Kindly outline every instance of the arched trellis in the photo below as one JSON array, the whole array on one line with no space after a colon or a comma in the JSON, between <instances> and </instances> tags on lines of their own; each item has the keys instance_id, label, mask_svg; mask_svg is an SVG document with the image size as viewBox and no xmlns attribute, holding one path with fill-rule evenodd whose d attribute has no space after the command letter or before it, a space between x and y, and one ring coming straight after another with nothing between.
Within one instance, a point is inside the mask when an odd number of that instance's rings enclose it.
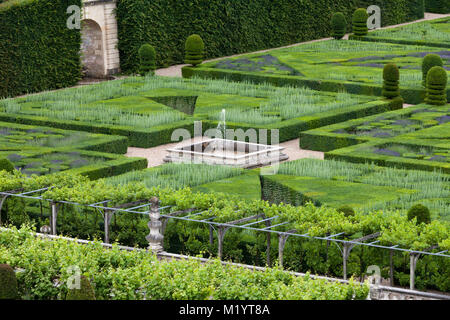
<instances>
[{"instance_id":1,"label":"arched trellis","mask_svg":"<svg viewBox=\"0 0 450 320\"><path fill-rule=\"evenodd\" d=\"M347 261L352 249L358 246L364 246L384 249L390 251L391 263L391 282L393 273L392 256L395 251L408 253L410 257L410 289L414 291L415 283L415 272L418 259L423 255L436 256L450 258L446 250L438 252L431 252L439 247L435 245L426 250L414 250L402 248L398 245L388 246L380 245L378 238L381 233L370 234L355 240L338 239L345 233L336 234L323 237L311 236L307 233L303 234L299 233L294 229L287 231L274 230L275 228L284 226L286 228L293 223L289 221L282 221L279 216L267 218L263 213L249 217L227 222L215 222L216 217L199 220L197 217L206 212L191 208L171 213L161 213L173 206L159 207L155 208L154 201L142 200L114 207L105 206L111 200L107 200L92 204L83 204L67 201L55 201L32 195L41 193L52 188L52 187L22 193L16 190L5 192L0 192L1 199L0 204L3 205L7 197L15 197L49 202L51 207L51 232L54 236L57 232L57 221L59 204L66 204L97 209L101 212L105 220L105 243L109 243L109 228L112 215L119 213L133 213L143 215L150 215L153 220L148 224L152 231L163 235L169 219L200 223L208 226L210 231L210 241L213 241L213 230L216 230L218 237L218 255L221 259L223 255L223 246L225 233L232 228L267 233L267 249L268 265L270 265L270 240L272 233L279 236L279 257L280 265L283 266L283 255L286 242L289 237L305 238L325 241L334 243L340 248L343 258L343 278L347 279ZM137 210L145 210L148 206L152 210L142 211ZM155 219L155 209L158 213ZM255 226L263 224L261 228ZM272 223L279 220L276 224Z\"/></svg>"}]
</instances>

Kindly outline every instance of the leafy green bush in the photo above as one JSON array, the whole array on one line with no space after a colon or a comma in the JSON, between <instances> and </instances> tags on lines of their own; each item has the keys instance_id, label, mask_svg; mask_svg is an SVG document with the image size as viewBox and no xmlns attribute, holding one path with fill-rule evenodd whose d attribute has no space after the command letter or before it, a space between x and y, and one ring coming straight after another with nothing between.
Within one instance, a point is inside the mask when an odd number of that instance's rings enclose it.
<instances>
[{"instance_id":1,"label":"leafy green bush","mask_svg":"<svg viewBox=\"0 0 450 320\"><path fill-rule=\"evenodd\" d=\"M204 53L205 47L204 43L202 39L199 35L195 34L188 37L185 44L185 62L186 64L190 64L194 66L198 65L202 63L204 58Z\"/></svg>"},{"instance_id":2,"label":"leafy green bush","mask_svg":"<svg viewBox=\"0 0 450 320\"><path fill-rule=\"evenodd\" d=\"M40 0L38 1L11 1L0 5L0 97L16 96L22 94L66 87L74 85L81 77L81 64L80 55L81 37L80 30L67 28L67 8L71 5L81 6L81 0Z\"/></svg>"},{"instance_id":3,"label":"leafy green bush","mask_svg":"<svg viewBox=\"0 0 450 320\"><path fill-rule=\"evenodd\" d=\"M138 52L140 60L140 65L139 72L141 76L144 76L150 73L150 74L154 74L154 70L156 70L156 52L154 48L154 47L149 44L143 44L140 48Z\"/></svg>"},{"instance_id":4,"label":"leafy green bush","mask_svg":"<svg viewBox=\"0 0 450 320\"><path fill-rule=\"evenodd\" d=\"M89 280L88 280L86 276L82 275L81 274L80 281L80 288L78 289L76 288L68 289L68 294L67 292L66 300L96 300L94 291Z\"/></svg>"},{"instance_id":5,"label":"leafy green bush","mask_svg":"<svg viewBox=\"0 0 450 320\"><path fill-rule=\"evenodd\" d=\"M441 57L439 55L435 54L429 54L424 57L422 65L423 79L423 85L426 89L426 82L427 76L429 71L432 67L439 66L443 67L443 61Z\"/></svg>"},{"instance_id":6,"label":"leafy green bush","mask_svg":"<svg viewBox=\"0 0 450 320\"><path fill-rule=\"evenodd\" d=\"M390 63L385 65L383 72L383 78L384 80L383 85L383 89L382 93L384 97L391 99L396 98L400 95L399 84L400 75L398 67L394 64Z\"/></svg>"},{"instance_id":7,"label":"leafy green bush","mask_svg":"<svg viewBox=\"0 0 450 320\"><path fill-rule=\"evenodd\" d=\"M343 206L342 206L337 209L338 212L345 213L343 214L347 217L354 216L355 214L355 212L353 208L347 205Z\"/></svg>"},{"instance_id":8,"label":"leafy green bush","mask_svg":"<svg viewBox=\"0 0 450 320\"><path fill-rule=\"evenodd\" d=\"M331 21L332 29L332 36L336 39L342 39L345 35L346 34L347 22L345 17L343 13L339 12L333 14Z\"/></svg>"},{"instance_id":9,"label":"leafy green bush","mask_svg":"<svg viewBox=\"0 0 450 320\"><path fill-rule=\"evenodd\" d=\"M446 70L442 67L436 66L431 68L427 76L427 86L425 102L432 105L447 105L447 98L446 89L448 80L448 76Z\"/></svg>"},{"instance_id":10,"label":"leafy green bush","mask_svg":"<svg viewBox=\"0 0 450 320\"><path fill-rule=\"evenodd\" d=\"M353 29L353 33L357 36L364 36L368 34L368 32L367 21L369 17L366 9L362 8L358 8L354 13L352 19Z\"/></svg>"},{"instance_id":11,"label":"leafy green bush","mask_svg":"<svg viewBox=\"0 0 450 320\"><path fill-rule=\"evenodd\" d=\"M16 276L14 271L11 266L4 264L0 264L0 300L5 299L9 300L18 298L18 288Z\"/></svg>"},{"instance_id":12,"label":"leafy green bush","mask_svg":"<svg viewBox=\"0 0 450 320\"><path fill-rule=\"evenodd\" d=\"M105 249L98 242L88 246L61 239L55 240L35 238L28 228L24 227L20 230L14 229L0 233L0 260L9 260L13 266L24 268L23 276L19 277L21 295L29 294L31 299L57 299L67 293L67 280L71 275L67 270L69 265L77 265L80 269L91 275L96 297L103 300L140 300L144 299L159 300L264 300L306 300L324 299L337 300L366 299L369 292L368 286L351 281L348 285L321 279L313 280L309 276L297 277L278 269L268 269L264 272L251 270L228 265L222 265L220 261L213 260L205 264L194 259L178 261L158 261L157 257L144 251L121 251L116 244L110 249ZM62 286L56 287L53 284L53 279L58 279Z\"/></svg>"},{"instance_id":13,"label":"leafy green bush","mask_svg":"<svg viewBox=\"0 0 450 320\"><path fill-rule=\"evenodd\" d=\"M415 221L419 224L423 223L427 224L431 223L431 215L429 209L421 204L417 204L412 207L409 210L407 214L408 220L412 221L415 217L417 220Z\"/></svg>"},{"instance_id":14,"label":"leafy green bush","mask_svg":"<svg viewBox=\"0 0 450 320\"><path fill-rule=\"evenodd\" d=\"M8 172L13 172L15 169L14 165L7 159L5 158L0 158L0 171L4 170Z\"/></svg>"}]
</instances>

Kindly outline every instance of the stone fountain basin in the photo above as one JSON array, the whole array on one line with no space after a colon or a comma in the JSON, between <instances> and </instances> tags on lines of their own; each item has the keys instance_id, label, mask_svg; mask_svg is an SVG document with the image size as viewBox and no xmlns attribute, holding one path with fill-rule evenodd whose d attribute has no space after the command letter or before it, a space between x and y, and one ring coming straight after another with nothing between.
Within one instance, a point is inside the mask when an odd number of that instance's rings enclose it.
<instances>
[{"instance_id":1,"label":"stone fountain basin","mask_svg":"<svg viewBox=\"0 0 450 320\"><path fill-rule=\"evenodd\" d=\"M180 163L200 163L212 165L224 165L243 168L254 168L274 164L288 159L288 156L282 152L285 148L277 146L264 145L239 141L220 139L212 139L177 148L167 149L167 155L164 160L165 162Z\"/></svg>"}]
</instances>

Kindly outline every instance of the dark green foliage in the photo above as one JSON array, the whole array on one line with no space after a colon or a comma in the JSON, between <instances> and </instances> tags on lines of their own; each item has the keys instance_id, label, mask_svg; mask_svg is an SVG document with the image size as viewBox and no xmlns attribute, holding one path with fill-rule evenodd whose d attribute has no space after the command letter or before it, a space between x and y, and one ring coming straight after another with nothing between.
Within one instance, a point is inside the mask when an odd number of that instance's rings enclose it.
<instances>
[{"instance_id":1,"label":"dark green foliage","mask_svg":"<svg viewBox=\"0 0 450 320\"><path fill-rule=\"evenodd\" d=\"M352 19L353 29L353 33L357 36L363 36L367 35L368 32L367 21L369 17L366 9L362 8L358 8L354 13Z\"/></svg>"},{"instance_id":2,"label":"dark green foliage","mask_svg":"<svg viewBox=\"0 0 450 320\"><path fill-rule=\"evenodd\" d=\"M443 105L447 104L447 98L446 89L448 80L448 76L446 71L443 67L436 66L431 68L427 76L427 93L426 97L425 102L432 105Z\"/></svg>"},{"instance_id":3,"label":"dark green foliage","mask_svg":"<svg viewBox=\"0 0 450 320\"><path fill-rule=\"evenodd\" d=\"M202 63L204 58L204 53L205 47L204 43L202 39L199 35L195 34L188 37L185 44L185 62L186 64L190 64L194 66L198 65Z\"/></svg>"},{"instance_id":4,"label":"dark green foliage","mask_svg":"<svg viewBox=\"0 0 450 320\"><path fill-rule=\"evenodd\" d=\"M408 220L413 220L415 217L417 220L417 224L419 224L423 223L427 224L431 223L431 215L429 209L421 204L417 204L410 208L407 214Z\"/></svg>"},{"instance_id":5,"label":"dark green foliage","mask_svg":"<svg viewBox=\"0 0 450 320\"><path fill-rule=\"evenodd\" d=\"M81 77L81 65L79 52L81 43L80 30L70 30L67 26L67 20L70 16L66 12L70 5L81 6L81 0L41 0L37 1L25 1L10 5L0 5L0 97L14 96L26 93L66 87L76 84Z\"/></svg>"},{"instance_id":6,"label":"dark green foliage","mask_svg":"<svg viewBox=\"0 0 450 320\"><path fill-rule=\"evenodd\" d=\"M144 76L148 74L153 74L156 69L156 52L154 48L154 47L149 44L145 44L140 47L140 48L138 52L140 60L140 63L139 72L141 76Z\"/></svg>"},{"instance_id":7,"label":"dark green foliage","mask_svg":"<svg viewBox=\"0 0 450 320\"><path fill-rule=\"evenodd\" d=\"M445 14L450 13L450 1L446 0L425 0L426 12L437 13Z\"/></svg>"},{"instance_id":8,"label":"dark green foliage","mask_svg":"<svg viewBox=\"0 0 450 320\"><path fill-rule=\"evenodd\" d=\"M5 158L0 158L0 171L4 170L8 172L13 172L15 169L14 165L7 159Z\"/></svg>"},{"instance_id":9,"label":"dark green foliage","mask_svg":"<svg viewBox=\"0 0 450 320\"><path fill-rule=\"evenodd\" d=\"M441 57L439 55L435 54L429 54L424 57L422 65L423 79L423 86L426 87L426 80L429 70L433 67L438 66L443 67L443 61Z\"/></svg>"},{"instance_id":10,"label":"dark green foliage","mask_svg":"<svg viewBox=\"0 0 450 320\"><path fill-rule=\"evenodd\" d=\"M96 300L94 291L91 285L89 280L83 275L80 278L80 288L78 289L69 289L66 298L66 300Z\"/></svg>"},{"instance_id":11,"label":"dark green foliage","mask_svg":"<svg viewBox=\"0 0 450 320\"><path fill-rule=\"evenodd\" d=\"M334 14L333 15L331 20L332 30L332 36L336 39L342 39L345 35L346 34L347 22L345 17L343 13L339 12L338 12Z\"/></svg>"},{"instance_id":12,"label":"dark green foliage","mask_svg":"<svg viewBox=\"0 0 450 320\"><path fill-rule=\"evenodd\" d=\"M326 37L331 35L330 12L343 12L349 22L355 7L367 7L373 4L374 0L332 0L285 0L275 1L265 0L257 1L237 0L230 1L216 0L207 1L199 0L186 1L172 0L122 0L117 2L117 12L121 69L125 72L137 72L139 65L138 50L141 44L150 40L157 49L157 65L165 66L184 62L184 42L189 35L197 33L202 35L204 42L208 45L205 59L270 48ZM423 18L424 14L423 0L379 0L375 3L381 7L383 14L383 26L396 24Z\"/></svg>"},{"instance_id":13,"label":"dark green foliage","mask_svg":"<svg viewBox=\"0 0 450 320\"><path fill-rule=\"evenodd\" d=\"M342 213L347 217L356 215L355 214L355 212L353 208L347 205L345 205L338 208L337 211Z\"/></svg>"},{"instance_id":14,"label":"dark green foliage","mask_svg":"<svg viewBox=\"0 0 450 320\"><path fill-rule=\"evenodd\" d=\"M16 276L14 270L8 265L4 264L0 264L0 300L6 299L11 300L18 298L18 288Z\"/></svg>"},{"instance_id":15,"label":"dark green foliage","mask_svg":"<svg viewBox=\"0 0 450 320\"><path fill-rule=\"evenodd\" d=\"M398 97L400 95L399 84L400 75L398 67L394 64L390 63L385 65L383 72L383 80L384 78L383 86L383 90L382 92L383 96L390 99Z\"/></svg>"}]
</instances>

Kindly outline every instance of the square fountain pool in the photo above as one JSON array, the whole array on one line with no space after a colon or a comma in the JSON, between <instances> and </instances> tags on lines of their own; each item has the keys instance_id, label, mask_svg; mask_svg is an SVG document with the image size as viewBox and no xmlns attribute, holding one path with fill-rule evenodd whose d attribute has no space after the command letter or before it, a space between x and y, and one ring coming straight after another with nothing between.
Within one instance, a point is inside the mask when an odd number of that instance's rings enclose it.
<instances>
[{"instance_id":1,"label":"square fountain pool","mask_svg":"<svg viewBox=\"0 0 450 320\"><path fill-rule=\"evenodd\" d=\"M212 139L185 146L166 150L168 153L164 160L165 162L180 163L201 163L213 165L224 165L245 168L253 168L271 165L287 160L288 156L282 152L285 148L278 146L274 146L250 143L239 141L220 139Z\"/></svg>"}]
</instances>

